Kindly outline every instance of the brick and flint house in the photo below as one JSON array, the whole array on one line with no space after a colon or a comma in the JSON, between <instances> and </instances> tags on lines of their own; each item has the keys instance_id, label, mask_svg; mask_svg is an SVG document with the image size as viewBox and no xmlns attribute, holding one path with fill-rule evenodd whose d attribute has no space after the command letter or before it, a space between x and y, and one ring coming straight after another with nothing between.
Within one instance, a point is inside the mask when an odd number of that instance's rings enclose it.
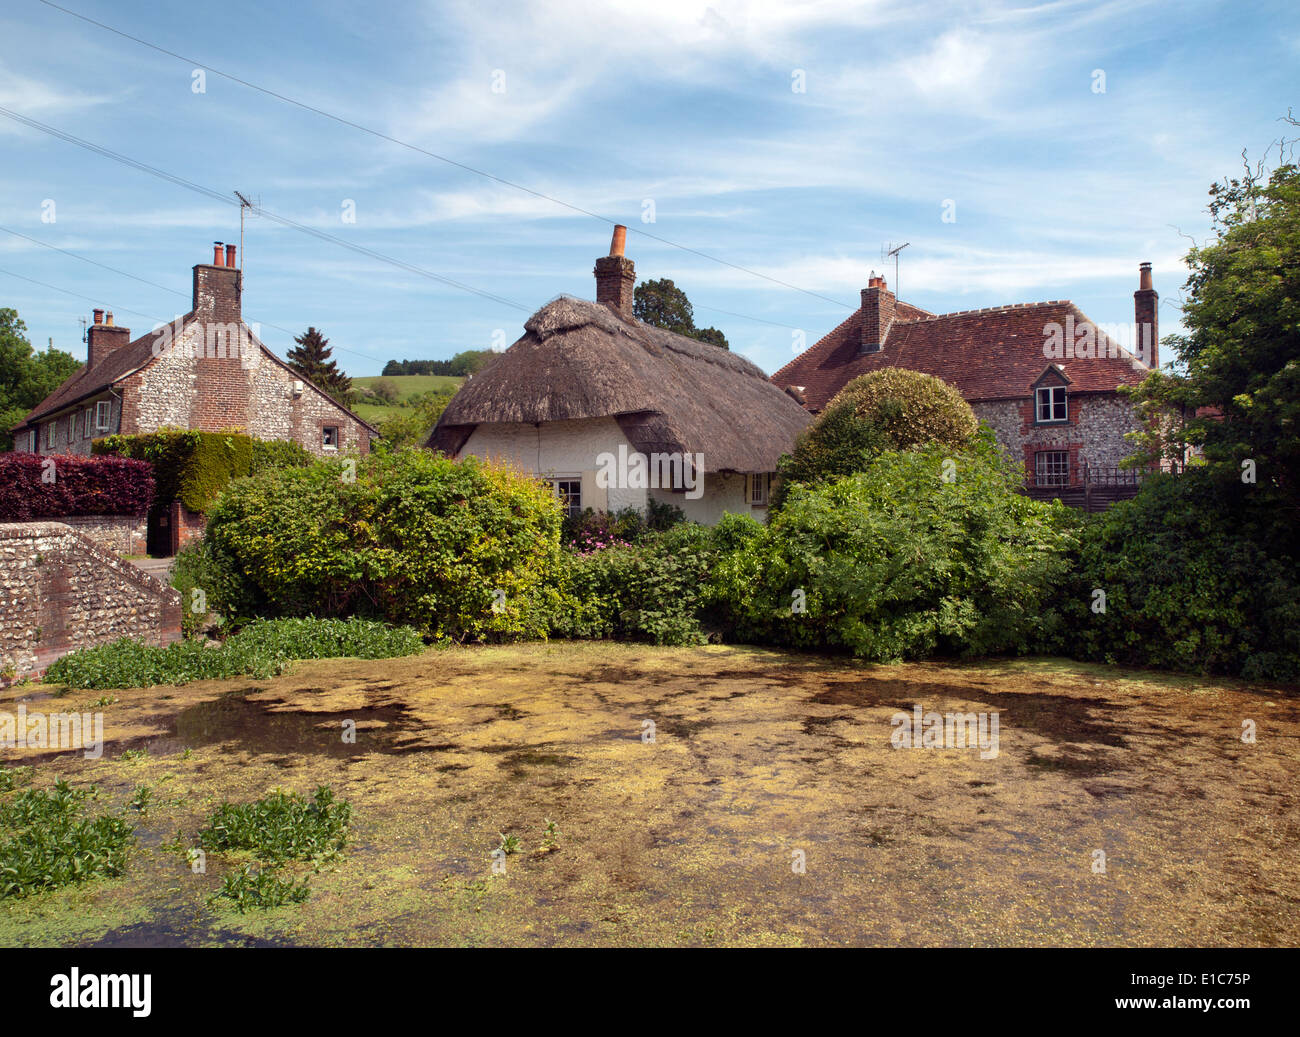
<instances>
[{"instance_id":1,"label":"brick and flint house","mask_svg":"<svg viewBox=\"0 0 1300 1037\"><path fill-rule=\"evenodd\" d=\"M1141 426L1134 408L1118 387L1139 384L1158 364L1158 296L1152 285L1151 264L1141 263L1133 328L1095 325L1073 302L1062 300L935 314L896 299L883 278L873 274L861 295L861 307L836 328L770 377L773 383L797 398L811 413L819 413L850 379L885 367L900 367L934 375L955 386L1013 459L1024 463L1030 495L1094 506L1135 491L1136 476L1117 468L1135 449L1123 436Z\"/></svg>"},{"instance_id":2,"label":"brick and flint house","mask_svg":"<svg viewBox=\"0 0 1300 1037\"><path fill-rule=\"evenodd\" d=\"M303 378L268 349L241 318L242 270L237 266L235 245L215 244L212 263L193 266L192 310L173 322L132 340L129 329L114 324L112 313L95 310L93 323L87 330L87 363L27 415L14 429L16 452L90 454L93 440L112 434L137 434L172 428L208 431L242 430L256 439L296 441L313 454L325 456L349 452L366 453L377 430Z\"/></svg>"},{"instance_id":3,"label":"brick and flint house","mask_svg":"<svg viewBox=\"0 0 1300 1037\"><path fill-rule=\"evenodd\" d=\"M633 316L634 263L624 255L626 227L615 227L610 254L595 261L596 302L560 296L527 319L523 336L481 373L465 383L446 408L426 445L452 456L473 455L510 464L551 484L569 513L649 508L652 501L677 506L692 520L714 524L726 513L763 515L779 457L789 451L812 417L747 359L713 345L642 323Z\"/></svg>"}]
</instances>

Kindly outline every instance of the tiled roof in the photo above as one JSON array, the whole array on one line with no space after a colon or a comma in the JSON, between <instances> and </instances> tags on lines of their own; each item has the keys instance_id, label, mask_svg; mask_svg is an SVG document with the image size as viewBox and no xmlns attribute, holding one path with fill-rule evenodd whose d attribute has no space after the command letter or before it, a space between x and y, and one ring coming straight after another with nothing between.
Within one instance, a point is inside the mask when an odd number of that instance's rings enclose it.
<instances>
[{"instance_id":1,"label":"tiled roof","mask_svg":"<svg viewBox=\"0 0 1300 1037\"><path fill-rule=\"evenodd\" d=\"M157 332L151 331L116 349L92 368L84 366L32 410L21 423L12 427L15 432L83 400L100 394L125 377L145 366L154 358L153 348ZM293 370L255 337L250 330L249 337L261 350L265 357L286 370ZM325 397L359 423L377 434L376 428L330 397ZM173 331L177 341L195 318L193 311L183 317L181 327ZM307 382L315 391L325 395L321 390Z\"/></svg>"},{"instance_id":2,"label":"tiled roof","mask_svg":"<svg viewBox=\"0 0 1300 1037\"><path fill-rule=\"evenodd\" d=\"M1065 327L1069 316L1077 328L1090 320L1068 299L921 316L892 322L881 351L859 355L862 311L858 311L799 356L770 377L779 387L800 386L808 409L819 412L853 377L887 367L900 367L932 374L954 385L969 402L1030 396L1030 388L1050 363L1058 364L1071 382L1072 393L1113 392L1120 384L1138 384L1149 370L1136 356L1114 343L1098 329L1096 355L1092 359L1052 358L1044 353L1045 326L1053 322ZM899 311L920 312L899 302Z\"/></svg>"},{"instance_id":3,"label":"tiled roof","mask_svg":"<svg viewBox=\"0 0 1300 1037\"><path fill-rule=\"evenodd\" d=\"M153 357L152 349L156 334L151 331L114 350L93 368L85 366L71 376L33 409L16 429L38 421L85 398L100 394L122 378L147 364Z\"/></svg>"}]
</instances>

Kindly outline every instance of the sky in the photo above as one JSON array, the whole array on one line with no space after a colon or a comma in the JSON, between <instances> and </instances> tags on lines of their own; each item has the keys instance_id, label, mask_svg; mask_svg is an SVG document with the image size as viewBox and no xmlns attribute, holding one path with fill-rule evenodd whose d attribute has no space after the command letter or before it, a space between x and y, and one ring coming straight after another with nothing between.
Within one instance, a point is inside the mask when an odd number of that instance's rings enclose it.
<instances>
[{"instance_id":1,"label":"sky","mask_svg":"<svg viewBox=\"0 0 1300 1037\"><path fill-rule=\"evenodd\" d=\"M671 278L693 301L697 325L722 328L733 348L771 373L848 317L874 270L906 300L935 313L1068 297L1101 324L1131 323L1140 261L1153 262L1163 335L1177 330L1187 247L1208 236L1207 188L1291 129L1278 120L1300 102L1300 4L1286 2L1029 2L657 0L340 3L167 3L7 0L0 11L0 108L210 191L206 195L0 114L0 307L17 308L32 341L85 357L81 321L98 305L140 333L189 310L192 265L211 261L213 240L240 241L239 189L262 207L244 223L245 318L281 356L309 324L323 330L348 374L376 375L390 358L437 358L515 341L528 315L560 294L594 298L593 261L608 252L612 222L625 223L638 279ZM897 272L881 250L905 242ZM326 240L274 221L272 214L328 236Z\"/></svg>"}]
</instances>

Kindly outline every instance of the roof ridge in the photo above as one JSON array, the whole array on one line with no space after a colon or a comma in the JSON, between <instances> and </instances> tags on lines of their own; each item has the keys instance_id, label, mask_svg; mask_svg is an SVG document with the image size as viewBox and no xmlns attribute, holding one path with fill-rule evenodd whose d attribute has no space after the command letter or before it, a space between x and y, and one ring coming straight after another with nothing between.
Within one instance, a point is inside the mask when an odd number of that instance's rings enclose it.
<instances>
[{"instance_id":1,"label":"roof ridge","mask_svg":"<svg viewBox=\"0 0 1300 1037\"><path fill-rule=\"evenodd\" d=\"M1049 301L1028 302L953 311L902 321L909 324L926 323L947 318L961 316L984 313L1003 312L1015 310L1050 306L1075 305L1069 300L1047 300Z\"/></svg>"}]
</instances>

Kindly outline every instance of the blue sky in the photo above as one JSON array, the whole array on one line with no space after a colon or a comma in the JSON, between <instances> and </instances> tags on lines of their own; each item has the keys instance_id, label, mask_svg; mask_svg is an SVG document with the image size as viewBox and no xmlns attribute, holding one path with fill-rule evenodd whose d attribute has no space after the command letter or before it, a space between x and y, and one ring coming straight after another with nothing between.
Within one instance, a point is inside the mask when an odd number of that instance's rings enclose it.
<instances>
[{"instance_id":1,"label":"blue sky","mask_svg":"<svg viewBox=\"0 0 1300 1037\"><path fill-rule=\"evenodd\" d=\"M672 277L695 303L697 324L720 326L736 349L770 372L792 358L797 328L809 345L849 315L873 268L894 277L881 245L902 242L901 297L935 312L1070 297L1098 322L1130 322L1139 261L1153 261L1164 334L1176 329L1188 237L1205 238L1207 185L1239 167L1242 147L1257 157L1286 128L1276 120L1300 99L1300 8L1292 2L864 2L507 2L275 5L234 0L208 5L59 0L68 8L193 60L169 57L33 0L9 0L0 16L0 106L225 194L242 189L270 211L497 296L514 306L459 290L256 217L247 222L245 316L281 355L307 324L322 328L349 374L376 374L389 358L436 358L517 338L527 314L561 293L593 297L592 262L609 248L610 224L349 128L209 73L203 94L193 91L196 61L626 225L639 278ZM34 340L84 356L79 320L100 304L141 332L188 309L191 265L210 260L212 240L238 241L238 210L0 117L0 225L164 287L154 287L0 231L0 305L17 308ZM637 234L642 230L735 265L731 267ZM19 279L14 274L74 292L76 297Z\"/></svg>"}]
</instances>

